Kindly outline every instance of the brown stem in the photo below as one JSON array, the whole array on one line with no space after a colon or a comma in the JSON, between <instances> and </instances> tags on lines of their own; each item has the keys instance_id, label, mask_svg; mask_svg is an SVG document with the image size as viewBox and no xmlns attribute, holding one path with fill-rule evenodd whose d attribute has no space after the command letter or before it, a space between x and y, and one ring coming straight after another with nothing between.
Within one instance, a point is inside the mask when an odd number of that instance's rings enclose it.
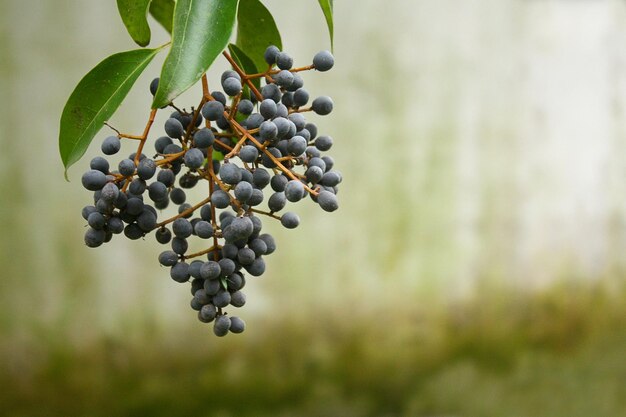
<instances>
[{"instance_id":1,"label":"brown stem","mask_svg":"<svg viewBox=\"0 0 626 417\"><path fill-rule=\"evenodd\" d=\"M154 121L157 109L152 109L147 123L141 136L129 135L118 133L118 136L131 139L136 139L140 141L138 148L135 155L134 162L135 166L137 166L145 143L147 139L150 129ZM127 178L121 190L121 191L125 193L133 177L136 173L136 170L135 173Z\"/></svg>"},{"instance_id":2,"label":"brown stem","mask_svg":"<svg viewBox=\"0 0 626 417\"><path fill-rule=\"evenodd\" d=\"M157 224L155 227L156 228L164 226L178 219L186 216L192 213L209 202L210 201L210 197L208 197L203 200L195 205L185 210L177 215L163 221Z\"/></svg>"},{"instance_id":3,"label":"brown stem","mask_svg":"<svg viewBox=\"0 0 626 417\"><path fill-rule=\"evenodd\" d=\"M148 136L150 129L154 121L157 111L157 109L152 109L147 123L142 136L136 153L134 162L136 166L138 165L140 156Z\"/></svg>"},{"instance_id":4,"label":"brown stem","mask_svg":"<svg viewBox=\"0 0 626 417\"><path fill-rule=\"evenodd\" d=\"M302 174L296 173L295 174L296 176L301 179L306 179L306 176Z\"/></svg>"},{"instance_id":5,"label":"brown stem","mask_svg":"<svg viewBox=\"0 0 626 417\"><path fill-rule=\"evenodd\" d=\"M228 119L231 120L234 118L238 104L241 98L242 94L243 93L239 93L233 100L231 104L230 112L229 117Z\"/></svg>"},{"instance_id":6,"label":"brown stem","mask_svg":"<svg viewBox=\"0 0 626 417\"><path fill-rule=\"evenodd\" d=\"M190 141L191 133L195 127L198 118L203 105L206 102L204 96L203 96L197 108L193 113L193 116L191 121L188 126L183 139L183 145L184 147L186 143Z\"/></svg>"},{"instance_id":7,"label":"brown stem","mask_svg":"<svg viewBox=\"0 0 626 417\"><path fill-rule=\"evenodd\" d=\"M231 146L227 145L222 142L221 143L220 141L218 146L226 148L228 151L232 151L234 149Z\"/></svg>"},{"instance_id":8,"label":"brown stem","mask_svg":"<svg viewBox=\"0 0 626 417\"><path fill-rule=\"evenodd\" d=\"M186 151L182 151L174 154L167 154L169 155L165 158L154 163L158 166L164 165L171 162L172 161L177 159L180 157L185 155Z\"/></svg>"},{"instance_id":9,"label":"brown stem","mask_svg":"<svg viewBox=\"0 0 626 417\"><path fill-rule=\"evenodd\" d=\"M271 70L271 66L270 69L267 71L260 73L251 74L247 75L247 78L252 79L264 77L271 75L276 74L282 70L278 69ZM311 70L315 68L314 65L308 65L310 66L306 66L295 68L293 68L288 71L292 72L299 72L304 71Z\"/></svg>"},{"instance_id":10,"label":"brown stem","mask_svg":"<svg viewBox=\"0 0 626 417\"><path fill-rule=\"evenodd\" d=\"M121 190L122 193L125 193L131 181L131 179L129 178L125 178L125 182Z\"/></svg>"},{"instance_id":11,"label":"brown stem","mask_svg":"<svg viewBox=\"0 0 626 417\"><path fill-rule=\"evenodd\" d=\"M188 259L198 257L208 253L214 250L215 249L221 249L221 247L222 246L215 244L214 245L207 249L184 256L185 259Z\"/></svg>"},{"instance_id":12,"label":"brown stem","mask_svg":"<svg viewBox=\"0 0 626 417\"><path fill-rule=\"evenodd\" d=\"M142 136L138 135L133 135L121 133L117 135L120 138L136 140L142 140L143 138Z\"/></svg>"},{"instance_id":13,"label":"brown stem","mask_svg":"<svg viewBox=\"0 0 626 417\"><path fill-rule=\"evenodd\" d=\"M181 115L186 114L186 112L185 111L180 109L172 103L171 102L168 106L173 108Z\"/></svg>"},{"instance_id":14,"label":"brown stem","mask_svg":"<svg viewBox=\"0 0 626 417\"><path fill-rule=\"evenodd\" d=\"M235 146L236 147L231 148L230 152L226 155L224 156L224 160L226 161L230 159L232 157L238 155L239 151L245 142L247 138L243 135L241 135Z\"/></svg>"},{"instance_id":15,"label":"brown stem","mask_svg":"<svg viewBox=\"0 0 626 417\"><path fill-rule=\"evenodd\" d=\"M254 213L259 214L265 215L273 218L279 220L281 219L281 217L276 215L272 212L268 212L252 208L250 208L249 211Z\"/></svg>"},{"instance_id":16,"label":"brown stem","mask_svg":"<svg viewBox=\"0 0 626 417\"><path fill-rule=\"evenodd\" d=\"M295 113L301 113L306 112L313 111L312 107L308 107L306 108L290 109L288 113L290 114Z\"/></svg>"},{"instance_id":17,"label":"brown stem","mask_svg":"<svg viewBox=\"0 0 626 417\"><path fill-rule=\"evenodd\" d=\"M121 134L119 130L112 126L107 122L105 120L104 125L108 127L114 131L115 131L119 138L120 136L121 138Z\"/></svg>"}]
</instances>

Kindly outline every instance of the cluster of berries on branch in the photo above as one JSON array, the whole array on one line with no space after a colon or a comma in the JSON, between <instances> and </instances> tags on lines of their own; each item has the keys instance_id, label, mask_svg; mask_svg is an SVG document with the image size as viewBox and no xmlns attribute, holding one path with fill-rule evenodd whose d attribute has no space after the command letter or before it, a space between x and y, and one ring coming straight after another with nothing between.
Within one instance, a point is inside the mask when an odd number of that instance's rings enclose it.
<instances>
[{"instance_id":1,"label":"cluster of berries on branch","mask_svg":"<svg viewBox=\"0 0 626 417\"><path fill-rule=\"evenodd\" d=\"M274 218L289 230L297 227L301 220L295 212L284 210L289 203L295 203L308 197L325 211L332 212L338 208L337 192L343 176L334 169L334 159L326 154L333 146L332 136L318 134L318 127L306 119L305 114L329 115L333 109L331 97L321 96L311 100L300 73L308 70L329 71L334 65L334 57L327 51L316 53L312 65L294 68L292 56L271 45L264 54L269 69L262 73L246 74L227 52L223 53L233 68L221 75L221 91L209 91L206 75L202 79L203 95L198 107L189 111L170 105L174 110L164 124L165 135L153 140L154 152L143 152L157 109L153 109L143 135L128 135L120 132L103 140L101 148L104 155L111 156L120 153L122 141L138 141L137 151L112 166L106 158L99 156L91 159L90 168L82 177L82 185L93 194L93 204L83 208L82 214L88 225L84 240L88 247L97 247L109 241L118 233L137 241L153 231L158 243L170 246L158 256L159 264L170 268L170 277L177 282L191 284L191 306L201 322L212 323L216 336L244 332L245 324L241 318L227 314L225 310L229 306L240 308L246 303L244 288L247 276L259 277L265 270L264 257L276 251L274 237L262 231L262 217ZM194 203L187 201L186 190L201 186L206 188L206 198ZM202 250L193 252L188 249L193 238L205 242ZM169 207L175 207L174 214L164 218L160 215ZM157 91L159 79L155 79L149 87L153 95Z\"/></svg>"}]
</instances>

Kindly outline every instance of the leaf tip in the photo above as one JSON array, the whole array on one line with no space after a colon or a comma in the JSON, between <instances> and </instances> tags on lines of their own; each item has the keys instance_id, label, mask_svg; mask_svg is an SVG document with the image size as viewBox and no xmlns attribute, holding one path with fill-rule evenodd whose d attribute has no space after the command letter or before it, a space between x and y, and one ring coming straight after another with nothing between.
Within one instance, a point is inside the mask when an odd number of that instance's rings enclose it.
<instances>
[{"instance_id":1,"label":"leaf tip","mask_svg":"<svg viewBox=\"0 0 626 417\"><path fill-rule=\"evenodd\" d=\"M135 40L136 44L142 47L146 47L148 46L150 42L150 39L149 36L147 40Z\"/></svg>"}]
</instances>

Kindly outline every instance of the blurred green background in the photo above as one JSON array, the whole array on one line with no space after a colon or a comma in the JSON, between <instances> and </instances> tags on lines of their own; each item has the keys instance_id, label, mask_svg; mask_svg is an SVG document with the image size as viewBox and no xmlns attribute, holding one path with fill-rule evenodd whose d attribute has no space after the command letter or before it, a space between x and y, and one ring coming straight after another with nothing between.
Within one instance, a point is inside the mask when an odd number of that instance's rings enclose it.
<instances>
[{"instance_id":1,"label":"blurred green background","mask_svg":"<svg viewBox=\"0 0 626 417\"><path fill-rule=\"evenodd\" d=\"M307 74L304 79L312 95L332 95L336 109L330 117L316 119L321 130L336 139L331 153L343 175L339 211L329 214L304 201L297 210L303 222L296 231L265 220L265 229L276 236L279 250L269 258L266 276L247 282L248 304L238 313L248 323L246 333L217 339L189 307L189 288L173 282L155 260L161 249L151 236L136 243L121 238L95 251L83 246L84 223L79 210L91 200L78 179L108 132L103 130L83 160L69 170L71 183L65 182L57 147L58 123L63 105L78 80L101 59L116 51L134 49L111 0L0 1L0 91L2 95L0 175L0 414L11 416L187 416L626 416L626 5L623 1L419 0L335 2L337 66L329 73ZM292 2L266 0L283 34L283 44L299 64L308 64L316 51L330 47L322 15L315 0ZM123 131L141 132L149 111L148 83L158 74L163 55L149 67L111 122ZM181 96L180 105L195 105L198 89ZM226 63L219 60L209 75L215 84ZM153 46L167 38L155 22Z\"/></svg>"}]
</instances>

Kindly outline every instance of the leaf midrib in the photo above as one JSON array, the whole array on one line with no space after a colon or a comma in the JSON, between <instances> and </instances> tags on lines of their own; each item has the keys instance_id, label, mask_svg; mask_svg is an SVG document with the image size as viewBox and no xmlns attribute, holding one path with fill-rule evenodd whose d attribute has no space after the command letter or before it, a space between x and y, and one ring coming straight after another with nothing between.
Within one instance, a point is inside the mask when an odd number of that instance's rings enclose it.
<instances>
[{"instance_id":1,"label":"leaf midrib","mask_svg":"<svg viewBox=\"0 0 626 417\"><path fill-rule=\"evenodd\" d=\"M194 0L190 0L188 10L187 8L186 18L184 22L183 33L181 45L184 44L186 38L188 23L191 15L190 11L191 11ZM182 53L181 55L182 47L179 46L176 50L176 63L174 67L174 73L176 73L178 68L181 61ZM171 90L169 89L173 82L173 79L169 79L167 87L167 90ZM174 44L174 39L172 39L172 44ZM169 100L168 96L165 100Z\"/></svg>"}]
</instances>

